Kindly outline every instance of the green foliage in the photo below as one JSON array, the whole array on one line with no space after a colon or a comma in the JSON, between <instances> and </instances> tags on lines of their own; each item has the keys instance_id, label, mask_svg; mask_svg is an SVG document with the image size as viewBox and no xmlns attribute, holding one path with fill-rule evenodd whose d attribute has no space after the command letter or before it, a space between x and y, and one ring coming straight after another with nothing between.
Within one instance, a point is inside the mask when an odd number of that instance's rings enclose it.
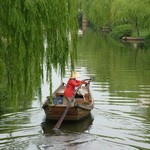
<instances>
[{"instance_id":1,"label":"green foliage","mask_svg":"<svg viewBox=\"0 0 150 150\"><path fill-rule=\"evenodd\" d=\"M150 34L150 31L148 29L144 29L140 31L140 36L146 38L146 39L149 38ZM137 36L137 34L138 33L134 32L133 31L132 36Z\"/></svg>"},{"instance_id":2,"label":"green foliage","mask_svg":"<svg viewBox=\"0 0 150 150\"><path fill-rule=\"evenodd\" d=\"M87 18L98 29L103 26L108 26L110 27L115 25L126 24L128 23L132 25L132 30L137 32L137 36L139 34L141 29L146 28L150 28L149 23L150 25L150 8L149 10L150 5L150 1L148 0L104 0L77 0L80 2L82 11L83 9L84 14Z\"/></svg>"},{"instance_id":3,"label":"green foliage","mask_svg":"<svg viewBox=\"0 0 150 150\"><path fill-rule=\"evenodd\" d=\"M133 1L127 0L114 0L112 4L112 18L113 22L118 23L120 22L122 25L123 21L124 23L128 22L128 23L132 24L132 29L133 33L135 31L137 32L137 36L141 35L139 34L141 29L147 27L147 24L148 26L150 20L148 16L150 15L149 5L150 7L150 5L148 1L146 0L131 0Z\"/></svg>"},{"instance_id":4,"label":"green foliage","mask_svg":"<svg viewBox=\"0 0 150 150\"><path fill-rule=\"evenodd\" d=\"M5 84L5 88L8 92L10 98L18 105L18 101L25 96L27 100L33 99L33 96L40 88L43 77L43 66L46 67L47 73L47 80L49 80L51 85L51 69L53 66L56 70L58 67L62 76L65 72L65 66L70 58L71 62L72 69L76 60L76 51L77 27L77 2L70 0L57 0L53 1L47 0L0 0L0 42L3 44L0 44L0 68L1 73L0 82L0 87L3 87ZM71 35L71 41L70 43L69 35ZM45 40L47 47L44 46Z\"/></svg>"},{"instance_id":5,"label":"green foliage","mask_svg":"<svg viewBox=\"0 0 150 150\"><path fill-rule=\"evenodd\" d=\"M132 32L132 30L131 25L127 24L125 25L120 25L113 28L111 32L111 36L115 38L120 38L124 36L130 36Z\"/></svg>"},{"instance_id":6,"label":"green foliage","mask_svg":"<svg viewBox=\"0 0 150 150\"><path fill-rule=\"evenodd\" d=\"M100 0L84 0L80 1L83 11L88 20L90 20L95 27L99 29L99 28L103 26L107 26L110 25L111 21L111 8L110 10L111 6L111 1L113 0L104 0L106 1Z\"/></svg>"}]
</instances>

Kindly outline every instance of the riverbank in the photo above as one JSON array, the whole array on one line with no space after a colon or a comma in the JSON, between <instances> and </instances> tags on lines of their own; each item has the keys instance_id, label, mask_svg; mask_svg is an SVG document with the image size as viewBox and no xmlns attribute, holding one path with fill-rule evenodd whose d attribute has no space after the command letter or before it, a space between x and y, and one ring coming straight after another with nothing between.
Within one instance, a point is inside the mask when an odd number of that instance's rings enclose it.
<instances>
[{"instance_id":1,"label":"riverbank","mask_svg":"<svg viewBox=\"0 0 150 150\"><path fill-rule=\"evenodd\" d=\"M136 41L140 42L141 40L141 42L145 41L150 40L150 33L148 29L141 29L138 36L137 32L133 31L131 25L127 24L124 25L120 25L116 26L109 31L111 32L109 32L111 36L115 39L122 39L128 42L129 40L129 42L131 41L135 42Z\"/></svg>"}]
</instances>

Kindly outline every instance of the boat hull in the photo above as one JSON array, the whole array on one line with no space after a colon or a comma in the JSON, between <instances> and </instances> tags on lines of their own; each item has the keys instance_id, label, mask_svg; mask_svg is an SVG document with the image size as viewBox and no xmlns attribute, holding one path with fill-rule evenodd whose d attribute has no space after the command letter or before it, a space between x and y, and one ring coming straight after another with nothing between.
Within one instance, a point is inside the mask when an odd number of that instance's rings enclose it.
<instances>
[{"instance_id":1,"label":"boat hull","mask_svg":"<svg viewBox=\"0 0 150 150\"><path fill-rule=\"evenodd\" d=\"M88 109L82 108L79 106L72 106L74 107L70 107L64 119L65 120L69 120L76 121L82 119L86 117L90 114L91 109ZM44 109L46 116L47 119L52 120L58 120L62 115L66 107L67 106L60 106L62 105L58 106L58 105L56 106L48 106Z\"/></svg>"}]
</instances>

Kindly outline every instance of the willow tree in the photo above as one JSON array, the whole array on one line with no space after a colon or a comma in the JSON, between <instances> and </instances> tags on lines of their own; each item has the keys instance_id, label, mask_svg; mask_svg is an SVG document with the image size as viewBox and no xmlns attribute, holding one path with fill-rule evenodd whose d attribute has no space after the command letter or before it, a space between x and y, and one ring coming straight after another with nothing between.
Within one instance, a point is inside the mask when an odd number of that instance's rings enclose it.
<instances>
[{"instance_id":1,"label":"willow tree","mask_svg":"<svg viewBox=\"0 0 150 150\"><path fill-rule=\"evenodd\" d=\"M150 8L149 10L150 5L150 1L148 0L104 0L78 0L81 4L84 14L87 18L89 20L97 27L106 26L113 26L127 23L132 25L133 32L136 31L137 35L140 35L140 29L147 28L149 28L150 29L149 25L150 21L150 16L149 18L150 12Z\"/></svg>"},{"instance_id":2,"label":"willow tree","mask_svg":"<svg viewBox=\"0 0 150 150\"><path fill-rule=\"evenodd\" d=\"M85 15L90 22L92 22L93 25L97 28L99 28L103 26L110 26L111 24L111 6L112 0L79 0L81 4L81 6Z\"/></svg>"},{"instance_id":3,"label":"willow tree","mask_svg":"<svg viewBox=\"0 0 150 150\"><path fill-rule=\"evenodd\" d=\"M72 0L0 0L0 65L0 69L1 73L0 78L0 95L2 95L5 91L8 99L12 98L11 99L11 103L13 100L13 105L18 106L20 99L30 100L33 96L40 88L41 83L43 78L43 65L47 66L46 67L47 73L47 80L51 81L52 66L56 69L59 68L61 76L65 74L65 66L70 58L71 62L71 68L75 68L74 67L76 60L76 51L77 25L77 2ZM71 42L69 41L71 36ZM46 46L43 44L46 43Z\"/></svg>"},{"instance_id":4,"label":"willow tree","mask_svg":"<svg viewBox=\"0 0 150 150\"><path fill-rule=\"evenodd\" d=\"M150 20L149 16L150 14L149 5L150 7L150 2L147 0L131 0L133 1L127 0L113 0L112 5L111 11L112 15L112 18L113 22L122 23L130 23L132 26L133 33L135 30L138 36L140 35L140 28L142 28L142 29L149 26Z\"/></svg>"}]
</instances>

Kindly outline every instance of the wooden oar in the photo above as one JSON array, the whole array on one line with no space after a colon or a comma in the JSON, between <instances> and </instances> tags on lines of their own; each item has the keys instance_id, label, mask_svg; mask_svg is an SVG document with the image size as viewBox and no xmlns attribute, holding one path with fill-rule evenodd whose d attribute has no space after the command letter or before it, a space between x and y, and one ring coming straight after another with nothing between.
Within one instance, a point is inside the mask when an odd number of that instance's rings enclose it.
<instances>
[{"instance_id":1,"label":"wooden oar","mask_svg":"<svg viewBox=\"0 0 150 150\"><path fill-rule=\"evenodd\" d=\"M61 117L56 124L53 129L53 130L57 131L55 130L58 130L62 123L68 111L68 109L69 109L71 104L75 97L75 96L82 85L83 83L82 82L86 81L87 80L92 80L90 79L85 79L84 81L83 79L80 85L79 86L74 94L73 98L71 100L67 100L69 101L66 108L63 113Z\"/></svg>"}]
</instances>

